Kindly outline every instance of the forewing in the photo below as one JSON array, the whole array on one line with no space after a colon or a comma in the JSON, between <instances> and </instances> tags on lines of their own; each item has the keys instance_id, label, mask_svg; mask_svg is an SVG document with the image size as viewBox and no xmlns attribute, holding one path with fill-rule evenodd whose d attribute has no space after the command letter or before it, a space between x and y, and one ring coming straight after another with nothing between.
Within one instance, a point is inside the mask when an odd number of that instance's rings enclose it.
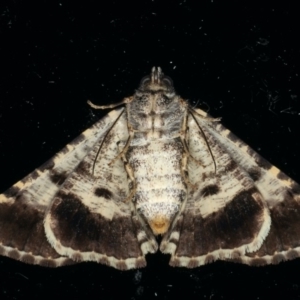
<instances>
[{"instance_id":1,"label":"forewing","mask_svg":"<svg viewBox=\"0 0 300 300\"><path fill-rule=\"evenodd\" d=\"M142 222L136 214L133 203L128 197L130 193L130 184L123 159L117 158L124 148L128 137L126 114L123 114L114 125L104 141L99 152L100 143L98 143L80 163L67 179L56 195L45 218L45 227L47 238L56 251L62 255L67 256L76 261L94 261L112 266L122 270L146 266L145 253L157 251L157 244L153 236L146 233Z\"/></svg>"},{"instance_id":2,"label":"forewing","mask_svg":"<svg viewBox=\"0 0 300 300\"><path fill-rule=\"evenodd\" d=\"M219 123L203 117L196 116L197 124L190 115L189 120L189 152L202 164L197 166L194 160L190 159L188 165L189 178L196 188L190 188L186 207L164 243L165 251L172 254L171 264L176 265L194 267L217 259L232 260L248 264L259 264L274 263L299 256L299 231L300 227L299 186L275 167L271 165ZM216 173L214 169L213 159L216 163ZM197 112L205 116L204 112L197 110ZM211 156L207 144L212 152ZM203 132L199 130L199 125Z\"/></svg>"},{"instance_id":3,"label":"forewing","mask_svg":"<svg viewBox=\"0 0 300 300\"><path fill-rule=\"evenodd\" d=\"M72 263L71 259L56 252L47 240L43 224L45 212L56 194L64 184L70 175L87 154L99 144L107 131L112 125L114 121L121 112L120 110L115 110L89 128L73 141L65 147L46 163L18 182L0 196L0 254L29 263L53 266L57 266Z\"/></svg>"}]
</instances>

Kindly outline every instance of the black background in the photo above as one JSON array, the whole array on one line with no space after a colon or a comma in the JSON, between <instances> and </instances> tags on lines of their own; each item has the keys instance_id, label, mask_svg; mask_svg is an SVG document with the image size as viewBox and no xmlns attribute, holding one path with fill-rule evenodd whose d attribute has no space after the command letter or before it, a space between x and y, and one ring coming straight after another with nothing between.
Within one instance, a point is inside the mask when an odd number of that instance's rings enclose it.
<instances>
[{"instance_id":1,"label":"black background","mask_svg":"<svg viewBox=\"0 0 300 300\"><path fill-rule=\"evenodd\" d=\"M93 110L86 104L87 98L98 104L113 103L133 94L143 76L149 74L152 66L161 66L164 72L173 79L177 92L184 98L216 117L222 117L223 124L275 165L299 182L300 178L299 139L299 96L300 58L298 9L287 1L278 5L257 4L251 1L160 1L156 0L132 1L86 1L76 5L73 1L18 1L1 2L0 15L0 160L1 173L0 191L3 191L47 160L69 142L107 112ZM148 268L123 272L94 263L82 263L74 266L51 269L23 264L0 256L0 299L15 299L47 297L68 298L133 299L269 299L275 294L277 298L300 299L300 259L278 265L256 268L230 263L218 262L195 269L173 268L168 266L169 257L161 254L147 256Z\"/></svg>"}]
</instances>

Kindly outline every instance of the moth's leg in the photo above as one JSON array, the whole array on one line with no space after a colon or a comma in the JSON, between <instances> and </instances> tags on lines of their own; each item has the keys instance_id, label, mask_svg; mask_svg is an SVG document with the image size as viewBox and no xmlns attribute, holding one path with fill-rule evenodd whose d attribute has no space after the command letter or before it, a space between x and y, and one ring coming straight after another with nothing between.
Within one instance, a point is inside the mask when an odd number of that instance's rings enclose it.
<instances>
[{"instance_id":1,"label":"moth's leg","mask_svg":"<svg viewBox=\"0 0 300 300\"><path fill-rule=\"evenodd\" d=\"M123 200L126 202L131 200L136 192L136 182L133 169L132 168L128 162L127 157L126 159L126 154L130 145L130 143L134 135L134 132L129 123L128 125L128 129L129 135L125 145L118 155L108 164L110 164L114 163L117 159L122 159L125 169L130 181L131 187L130 186L130 191L129 195Z\"/></svg>"},{"instance_id":2,"label":"moth's leg","mask_svg":"<svg viewBox=\"0 0 300 300\"><path fill-rule=\"evenodd\" d=\"M189 107L190 114L194 120L197 125L198 128L202 135L208 149L212 158L215 170L215 174L217 170L217 169L216 160L215 162L214 156L213 154L210 146L204 131L203 130L200 125L196 118L195 118L193 110L190 108ZM204 118L208 119L200 114L198 114L195 110L195 113L199 115L203 118ZM219 121L216 119L214 119L214 121ZM184 122L187 122L187 118L186 121Z\"/></svg>"},{"instance_id":3,"label":"moth's leg","mask_svg":"<svg viewBox=\"0 0 300 300\"><path fill-rule=\"evenodd\" d=\"M187 166L188 157L189 157L187 153L185 152L183 152L181 163L181 175L184 181L188 188L192 189L196 188L196 185L190 182L192 181L189 180Z\"/></svg>"},{"instance_id":4,"label":"moth's leg","mask_svg":"<svg viewBox=\"0 0 300 300\"><path fill-rule=\"evenodd\" d=\"M132 102L132 100L135 98L133 97L127 97L129 98L125 98L120 102L113 104L106 105L100 106L93 104L89 99L87 102L92 108L97 109L109 109L114 108L118 106Z\"/></svg>"},{"instance_id":5,"label":"moth's leg","mask_svg":"<svg viewBox=\"0 0 300 300\"><path fill-rule=\"evenodd\" d=\"M124 199L124 202L127 202L131 200L135 194L136 192L136 182L133 170L127 160L124 154L122 157L122 158L124 162L125 169L130 180L130 184L132 184L132 186L130 188L130 192L128 196Z\"/></svg>"},{"instance_id":6,"label":"moth's leg","mask_svg":"<svg viewBox=\"0 0 300 300\"><path fill-rule=\"evenodd\" d=\"M99 148L97 152L96 156L93 163L92 170L92 175L94 175L95 168L97 160L98 157L103 146L105 142L107 137L116 124L119 120L123 114L124 112L124 110L123 110L116 119L112 125L109 129L104 136L104 138L103 138Z\"/></svg>"},{"instance_id":7,"label":"moth's leg","mask_svg":"<svg viewBox=\"0 0 300 300\"><path fill-rule=\"evenodd\" d=\"M191 155L190 151L189 151L187 143L188 129L188 120L189 112L190 108L188 106L186 101L182 100L182 104L185 108L184 116L183 121L181 127L180 137L182 144L184 148L184 153L196 163L201 166L203 166L200 161L199 161Z\"/></svg>"},{"instance_id":8,"label":"moth's leg","mask_svg":"<svg viewBox=\"0 0 300 300\"><path fill-rule=\"evenodd\" d=\"M187 119L188 121L188 109L186 109L185 113L185 117L184 117L181 129L180 137L183 148L183 153L181 163L181 175L184 180L186 184L189 188L193 188L196 186L195 185L191 183L188 177L188 171L187 166L188 158L190 158L195 162L201 166L204 166L190 154L188 147L186 138L188 134Z\"/></svg>"},{"instance_id":9,"label":"moth's leg","mask_svg":"<svg viewBox=\"0 0 300 300\"><path fill-rule=\"evenodd\" d=\"M221 121L221 118L217 118L207 117L207 116L202 114L195 110L190 107L189 106L189 110L191 114L195 114L200 117L208 121L216 122Z\"/></svg>"},{"instance_id":10,"label":"moth's leg","mask_svg":"<svg viewBox=\"0 0 300 300\"><path fill-rule=\"evenodd\" d=\"M181 141L184 148L184 154L191 159L197 164L203 167L203 164L198 160L191 155L189 151L187 143L185 137L182 137L181 135Z\"/></svg>"},{"instance_id":11,"label":"moth's leg","mask_svg":"<svg viewBox=\"0 0 300 300\"><path fill-rule=\"evenodd\" d=\"M110 165L112 164L117 160L124 157L128 150L128 148L133 137L134 133L129 126L129 135L125 145L121 151L109 164Z\"/></svg>"}]
</instances>

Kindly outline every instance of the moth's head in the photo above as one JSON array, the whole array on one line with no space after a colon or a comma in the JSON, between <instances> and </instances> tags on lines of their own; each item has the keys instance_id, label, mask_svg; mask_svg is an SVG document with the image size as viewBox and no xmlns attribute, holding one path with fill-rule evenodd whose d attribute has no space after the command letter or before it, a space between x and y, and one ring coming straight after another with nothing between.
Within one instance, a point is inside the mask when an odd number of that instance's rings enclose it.
<instances>
[{"instance_id":1,"label":"moth's head","mask_svg":"<svg viewBox=\"0 0 300 300\"><path fill-rule=\"evenodd\" d=\"M138 90L141 92L156 92L160 91L169 93L173 93L174 91L173 82L171 78L163 74L161 68L159 67L153 67L151 71L150 75L146 76L141 80L140 85Z\"/></svg>"}]
</instances>

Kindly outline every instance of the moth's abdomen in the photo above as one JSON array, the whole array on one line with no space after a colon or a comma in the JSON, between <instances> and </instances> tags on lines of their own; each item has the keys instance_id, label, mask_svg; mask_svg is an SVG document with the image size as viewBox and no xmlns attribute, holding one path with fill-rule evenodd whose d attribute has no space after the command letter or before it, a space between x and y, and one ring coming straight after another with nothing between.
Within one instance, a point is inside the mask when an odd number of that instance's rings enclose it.
<instances>
[{"instance_id":1,"label":"moth's abdomen","mask_svg":"<svg viewBox=\"0 0 300 300\"><path fill-rule=\"evenodd\" d=\"M186 189L181 169L181 162L183 151L183 147L180 139L172 139L163 141L158 140L142 146L131 146L128 152L128 160L134 173L136 188L134 200L137 210L141 212L146 219L155 234L162 234L167 231L172 220L180 208L186 196Z\"/></svg>"}]
</instances>

